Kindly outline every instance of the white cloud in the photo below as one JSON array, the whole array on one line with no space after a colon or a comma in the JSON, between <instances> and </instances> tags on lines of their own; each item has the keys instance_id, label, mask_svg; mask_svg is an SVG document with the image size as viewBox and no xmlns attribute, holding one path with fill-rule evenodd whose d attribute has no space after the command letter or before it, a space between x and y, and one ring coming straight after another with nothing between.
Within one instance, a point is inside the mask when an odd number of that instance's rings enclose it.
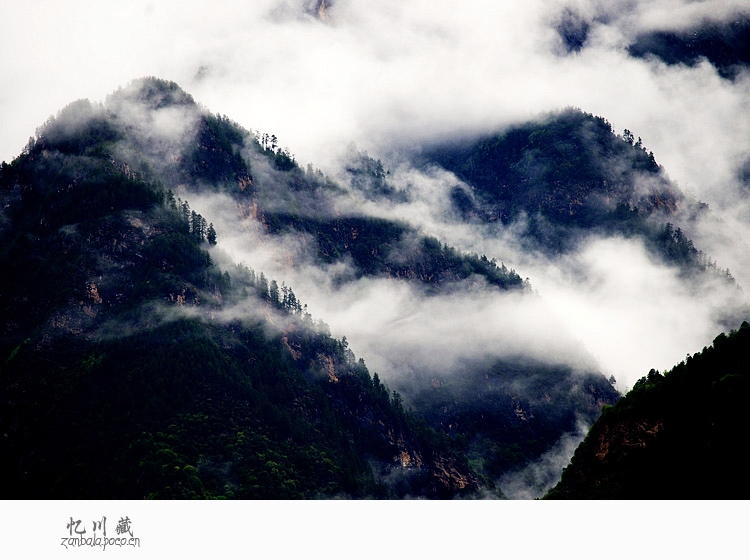
<instances>
[{"instance_id":1,"label":"white cloud","mask_svg":"<svg viewBox=\"0 0 750 560\"><path fill-rule=\"evenodd\" d=\"M709 289L696 291L693 285L680 279L676 270L654 261L638 241L616 238L594 240L568 261L538 263L539 268L530 262L532 277L537 279L535 285L562 320L568 330L585 342L587 348L602 366L605 376L614 375L618 380L620 390L624 390L653 368L666 371L685 358L686 354L696 352L708 345L721 329L715 317L716 310L724 303L725 292L718 288L715 295Z\"/></svg>"},{"instance_id":2,"label":"white cloud","mask_svg":"<svg viewBox=\"0 0 750 560\"><path fill-rule=\"evenodd\" d=\"M308 161L332 173L350 141L378 156L425 139L494 128L570 104L605 117L619 130L630 128L678 183L710 203L725 225L720 231L705 230L700 247L750 281L745 256L748 216L736 210L736 170L750 152L750 77L722 81L708 64L687 68L628 58L623 48L638 31L659 26L684 26L707 15L717 17L747 5L739 1L690 2L683 0L601 2L595 1L466 2L385 0L367 3L338 0L326 24L301 13L302 2L263 0L255 2L118 1L103 3L75 0L63 3L48 1L0 5L0 160L15 158L37 126L72 100L86 97L96 101L135 78L152 75L177 81L199 102L251 129L275 133L304 166ZM402 170L397 179L412 185L417 195L413 204L395 209L396 215L461 248L487 253L529 275L544 304L524 298L515 312L502 296L477 304L477 300L423 301L416 308L409 288L375 280L335 294L317 270L303 269L317 279L318 285L284 267L278 257L301 258L300 240L288 238L281 254L274 245L241 245L239 237L224 232L209 210L198 210L214 221L232 256L248 258L250 265L296 288L315 313L361 345L360 355L370 350L365 338L403 349L419 346L429 321L448 352L455 331L470 333L469 312L496 326L475 336L479 348L489 347L495 334L509 346L529 344L536 317L556 317L609 370L631 382L647 367L664 367L705 344L715 325L707 306L693 298L671 272L650 261L634 244L606 239L591 246L572 263L541 263L519 253L508 230L488 234L456 224L434 200L444 197L452 177ZM587 17L608 16L593 22L585 49L562 58L553 24L566 5ZM409 334L396 340L388 329L391 324L407 325ZM587 280L579 286L567 276L571 270L584 271ZM179 132L165 113L161 132ZM518 321L516 339L506 339L509 321ZM742 240L727 245L734 223ZM626 348L641 348L638 361ZM367 329L360 313L373 319Z\"/></svg>"},{"instance_id":3,"label":"white cloud","mask_svg":"<svg viewBox=\"0 0 750 560\"><path fill-rule=\"evenodd\" d=\"M731 117L747 107L747 85L721 83L707 69L659 69L643 61L627 59L614 37L627 35L661 11L694 10L690 2L619 3L621 15L609 25L594 27L591 47L568 59L555 55L554 17L566 3L536 1L524 3L394 1L363 4L340 0L329 25L308 18L271 17L284 4L287 11L300 7L298 2L119 2L99 4L78 0L65 3L4 4L0 11L0 44L4 54L0 69L3 92L0 105L4 126L0 144L0 158L8 160L16 155L36 126L71 100L82 97L99 100L116 87L145 74L176 80L212 110L222 112L250 128L273 131L302 161L325 165L352 139L364 147L380 148L382 144L414 141L436 133L451 134L463 129L492 127L564 105L576 105L607 117L618 126L639 133L673 174L694 172L701 162L713 161L722 147L734 152L748 145L747 125ZM578 3L582 13L602 11L597 3ZM711 142L722 130L721 145ZM727 151L717 155L723 163Z\"/></svg>"}]
</instances>

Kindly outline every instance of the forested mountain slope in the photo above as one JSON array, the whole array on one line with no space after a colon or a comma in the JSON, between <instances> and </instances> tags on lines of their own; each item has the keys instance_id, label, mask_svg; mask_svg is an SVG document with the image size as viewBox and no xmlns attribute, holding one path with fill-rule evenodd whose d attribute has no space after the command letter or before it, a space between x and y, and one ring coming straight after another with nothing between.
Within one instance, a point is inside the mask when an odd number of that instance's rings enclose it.
<instances>
[{"instance_id":1,"label":"forested mountain slope","mask_svg":"<svg viewBox=\"0 0 750 560\"><path fill-rule=\"evenodd\" d=\"M426 301L452 301L469 293L534 298L528 282L512 269L483 255L462 252L402 221L355 211L341 203L344 193L396 205L409 203L409 192L394 188L381 163L361 153L349 161L347 186L308 166L303 170L273 134L252 133L222 116L208 113L174 83L148 78L113 93L104 104L76 101L42 126L18 158L2 166L2 357L4 403L1 416L9 473L3 493L17 497L326 497L444 497L485 492L502 497L497 478L534 461L563 436L596 419L602 405L614 403L619 395L601 373L589 367L581 371L560 360L496 354L467 345L448 370L415 365L387 388L322 321L313 319L292 288L243 263L216 265L222 240L213 223L219 216L197 213L187 200L229 200L234 214L224 226L261 232L247 241L265 244L271 252L295 244L289 266L329 277L334 290L368 278L403 284ZM639 172L655 172L651 158L638 147L618 145ZM525 205L540 198L517 193ZM503 197L480 207L499 209ZM585 188L599 189L603 184L595 177ZM556 142L544 146L554 159Z\"/></svg>"},{"instance_id":2,"label":"forested mountain slope","mask_svg":"<svg viewBox=\"0 0 750 560\"><path fill-rule=\"evenodd\" d=\"M705 60L714 66L724 79L736 79L743 71L747 71L750 60L748 49L750 42L750 17L746 14L739 13L727 21L706 20L687 29L671 30L656 29L649 32L640 34L628 48L629 55L639 57L655 57L669 65L682 64L693 66Z\"/></svg>"},{"instance_id":3,"label":"forested mountain slope","mask_svg":"<svg viewBox=\"0 0 750 560\"><path fill-rule=\"evenodd\" d=\"M4 469L1 495L6 498L151 498L220 497L254 498L450 496L478 490L477 479L448 441L404 409L398 394L389 391L350 351L345 342L332 339L325 324L313 320L291 290L244 266L222 271L213 262L207 250L217 241L214 227L177 197L139 157L123 158L138 146L158 151L171 139L142 136L123 120L123 111L113 112L80 101L46 124L17 159L2 166L2 281L0 285L2 378L0 418ZM211 150L217 133L206 115L182 178L239 188L250 179L242 160ZM136 108L180 110L195 107L191 98L168 83L148 80L123 95L138 97Z\"/></svg>"},{"instance_id":4,"label":"forested mountain slope","mask_svg":"<svg viewBox=\"0 0 750 560\"><path fill-rule=\"evenodd\" d=\"M466 185L456 185L453 192L453 204L466 218L488 223L497 221L507 225L520 220L524 223L526 243L530 250L540 249L550 254L568 252L593 235L618 235L642 238L654 255L670 264L679 266L687 276L707 273L732 281L730 271L719 269L709 256L696 248L688 236L675 222L680 220L688 222L707 210L705 204L686 198L677 186L668 179L650 151L628 130L617 136L606 119L571 108L548 115L543 119L514 126L500 133L454 142L444 142L427 148L422 156L425 165L436 164L455 173Z\"/></svg>"},{"instance_id":5,"label":"forested mountain slope","mask_svg":"<svg viewBox=\"0 0 750 560\"><path fill-rule=\"evenodd\" d=\"M712 345L693 355L663 374L653 370L636 384L630 392L613 406L605 409L575 453L561 480L545 497L559 499L746 499L744 444L749 427L743 403L750 379L750 325L744 321L738 330L717 336Z\"/></svg>"}]
</instances>

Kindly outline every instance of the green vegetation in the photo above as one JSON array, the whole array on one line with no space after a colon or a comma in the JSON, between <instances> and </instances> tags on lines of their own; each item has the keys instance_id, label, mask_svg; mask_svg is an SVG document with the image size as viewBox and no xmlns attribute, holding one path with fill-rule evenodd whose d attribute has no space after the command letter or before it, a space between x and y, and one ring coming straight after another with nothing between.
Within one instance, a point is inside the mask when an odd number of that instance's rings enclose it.
<instances>
[{"instance_id":1,"label":"green vegetation","mask_svg":"<svg viewBox=\"0 0 750 560\"><path fill-rule=\"evenodd\" d=\"M717 276L722 278L729 282L734 284L734 279L728 269L720 269L716 262L695 247L693 243L682 231L679 227L675 229L671 222L667 222L650 238L652 245L659 254L663 255L665 262L678 266L684 273L695 274L701 272L710 272Z\"/></svg>"},{"instance_id":2,"label":"green vegetation","mask_svg":"<svg viewBox=\"0 0 750 560\"><path fill-rule=\"evenodd\" d=\"M388 432L399 436L413 453L429 454L430 436L397 403L382 384L373 381L363 364L348 361L344 345L324 335L305 334L267 339L260 324L210 325L198 320L180 319L127 336L90 343L70 337L56 341L41 353L23 346L3 368L3 377L14 381L12 414L17 426L3 443L4 456L11 458L1 489L5 498L207 498L237 498L394 497L400 496L373 476L372 466L389 463L399 444L389 441ZM410 491L438 497L419 477L410 481ZM285 345L297 346L305 357L292 358ZM335 371L335 383L326 370Z\"/></svg>"},{"instance_id":3,"label":"green vegetation","mask_svg":"<svg viewBox=\"0 0 750 560\"><path fill-rule=\"evenodd\" d=\"M201 116L195 145L185 157L186 165L181 169L185 183L200 186L211 186L216 189L223 186L233 192L240 192L252 184L250 169L241 153L245 139L250 134L224 116L206 114Z\"/></svg>"},{"instance_id":4,"label":"green vegetation","mask_svg":"<svg viewBox=\"0 0 750 560\"><path fill-rule=\"evenodd\" d=\"M677 31L656 29L652 31L638 35L628 47L628 51L631 56L643 58L654 56L669 65L682 64L695 67L701 60L708 60L717 70L720 76L726 79L736 79L750 62L747 46L750 39L750 16L740 12L725 22L704 19L698 26Z\"/></svg>"},{"instance_id":5,"label":"green vegetation","mask_svg":"<svg viewBox=\"0 0 750 560\"><path fill-rule=\"evenodd\" d=\"M432 383L409 398L428 424L446 433L467 456L472 466L481 477L486 488L494 488L496 480L506 473L522 468L536 459L549 448L550 442L558 441L564 434L577 430L577 422L593 423L599 416L602 404L614 404L620 396L603 376L592 373L573 372L569 367L546 365L527 360L496 360L488 363L467 365L448 376L432 378Z\"/></svg>"},{"instance_id":6,"label":"green vegetation","mask_svg":"<svg viewBox=\"0 0 750 560\"><path fill-rule=\"evenodd\" d=\"M632 390L612 407L606 408L574 455L559 484L548 494L548 498L583 499L746 499L744 443L749 426L743 403L744 395L750 388L750 324L744 321L739 329L716 337L711 347L691 356L664 374L652 370L635 384Z\"/></svg>"},{"instance_id":7,"label":"green vegetation","mask_svg":"<svg viewBox=\"0 0 750 560\"><path fill-rule=\"evenodd\" d=\"M693 205L696 213L703 211L707 205L687 201L663 175L652 153L627 129L618 137L607 120L574 108L550 115L544 119L515 126L501 133L469 142L448 144L433 148L425 158L454 172L472 187L471 194L460 188L454 189L452 198L457 211L465 217L490 222L498 220L507 224L520 219L525 219L527 247L555 254L567 251L591 234L614 235L642 238L650 250L668 264L676 266L686 275L710 273L733 282L728 270L721 270L709 257L698 250L680 228L674 228L675 213L679 205Z\"/></svg>"},{"instance_id":8,"label":"green vegetation","mask_svg":"<svg viewBox=\"0 0 750 560\"><path fill-rule=\"evenodd\" d=\"M388 181L391 172L385 169L381 160L372 159L366 152L359 152L353 147L349 149L345 170L349 177L351 186L370 200L387 200L391 202L405 202L407 198L406 194L397 190Z\"/></svg>"},{"instance_id":9,"label":"green vegetation","mask_svg":"<svg viewBox=\"0 0 750 560\"><path fill-rule=\"evenodd\" d=\"M474 496L485 490L501 496L497 478L538 458L565 433L575 429L577 416L590 423L619 396L604 378L525 360L484 361L462 364L447 378L433 378L425 371L405 396L384 385L322 321L314 320L292 288L242 264L221 271L210 258L218 237L212 224L176 195L188 191L227 194L273 236L297 232L314 241L316 263L346 262L351 273L340 282L367 276L400 279L435 297L479 286L503 290L526 290L529 284L514 270L483 255L467 254L395 220L335 213L334 195L345 191L311 166L303 170L273 134L252 134L224 116L201 113L190 96L171 83L148 78L114 94L103 107L78 101L47 122L18 159L0 168L0 195L3 209L0 224L0 391L5 399L0 409L0 450L8 459L0 495L10 498L377 498ZM543 179L537 193L512 193L501 187L453 194L462 211L487 220L498 208L539 209L539 224L581 228L593 218L600 228L629 226L636 235L644 229L643 206L624 204L603 210L594 218L559 212L566 180L593 194L605 187L594 162L554 170L558 159L572 156L587 143L582 128L605 131L607 122L573 115L548 129L531 125L526 135ZM138 103L138 111L195 110L192 130L179 140L151 135L123 117L128 103ZM347 171L353 189L372 201L404 199L389 183L383 164L363 153L352 155ZM630 137L611 139L602 145L640 172L658 174L653 159ZM498 147L488 144L466 165L478 177L492 173ZM659 239L678 259L694 259L695 248L673 230ZM504 182L532 169L529 152L519 148L515 156L529 165L525 172L513 160ZM557 141L567 133L570 145Z\"/></svg>"},{"instance_id":10,"label":"green vegetation","mask_svg":"<svg viewBox=\"0 0 750 560\"><path fill-rule=\"evenodd\" d=\"M570 108L541 121L516 126L503 133L462 145L449 145L435 149L427 156L474 186L484 201L493 205L489 215L508 223L522 213L539 214L555 225L588 227L595 224L601 211L605 209L600 198L611 196L616 200L636 200L632 180L639 172L658 177L659 167L650 153L626 130L623 137L614 136L611 125L604 119Z\"/></svg>"},{"instance_id":11,"label":"green vegetation","mask_svg":"<svg viewBox=\"0 0 750 560\"><path fill-rule=\"evenodd\" d=\"M329 263L349 257L354 265L356 276L387 276L418 281L427 287L430 292L437 293L446 286L476 276L483 277L488 284L503 289L524 289L529 286L515 271L482 255L462 253L431 237L417 236L413 230L404 224L379 218L352 216L333 218L312 218L290 214L270 214L265 218L269 231L276 234L293 231L313 234L317 241L317 256L322 262ZM417 245L409 246L407 239L418 237Z\"/></svg>"},{"instance_id":12,"label":"green vegetation","mask_svg":"<svg viewBox=\"0 0 750 560\"><path fill-rule=\"evenodd\" d=\"M245 267L223 272L214 265L206 248L217 241L213 226L160 183L133 172L128 162L117 159L113 143L120 137L113 115L92 120L90 106L82 102L49 122L21 156L1 169L0 192L5 208L0 230L0 304L2 311L0 338L0 430L3 434L0 451L6 460L0 491L2 498L276 498L450 496L478 491L476 480L459 452L404 407L400 396L387 388L342 341L334 340L324 322L315 322L291 289ZM224 118L204 117L193 160L206 164L192 169L196 186L206 181L231 190L250 178L237 148L241 138ZM145 81L143 90L127 93L155 107L184 98L167 83ZM76 114L83 122L67 136L56 131ZM451 464L451 475L444 477L444 463Z\"/></svg>"}]
</instances>

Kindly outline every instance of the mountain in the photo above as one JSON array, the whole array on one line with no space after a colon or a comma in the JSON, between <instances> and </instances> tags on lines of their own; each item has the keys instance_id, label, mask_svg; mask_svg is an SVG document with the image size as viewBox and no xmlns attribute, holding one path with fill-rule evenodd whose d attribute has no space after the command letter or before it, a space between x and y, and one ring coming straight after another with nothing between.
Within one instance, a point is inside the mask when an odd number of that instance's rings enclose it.
<instances>
[{"instance_id":1,"label":"mountain","mask_svg":"<svg viewBox=\"0 0 750 560\"><path fill-rule=\"evenodd\" d=\"M453 207L467 219L482 223L523 224L525 247L530 251L541 250L550 255L572 252L584 241L596 236L619 236L641 239L655 257L679 268L686 276L709 275L733 283L730 271L719 268L711 258L698 249L685 232L709 208L705 204L686 197L657 164L653 153L643 146L642 140L627 129L617 136L606 119L571 107L497 133L427 146L421 157L423 166L437 165L454 173L464 183L455 186L452 193Z\"/></svg>"},{"instance_id":2,"label":"mountain","mask_svg":"<svg viewBox=\"0 0 750 560\"><path fill-rule=\"evenodd\" d=\"M573 226L585 228L606 224L611 213L621 205L646 213L662 208L669 212L676 209L680 196L662 175L652 152L647 152L639 138L636 142L632 134L626 131L623 137L616 136L606 119L571 108L547 116L539 120L512 127L500 133L456 143L441 144L426 153L425 158L453 172L474 188L466 195L471 201L472 195L481 197L481 208L488 208L479 216L485 220L498 220L507 223L518 217L522 212L545 219L552 226ZM456 192L456 203L461 205L463 198ZM479 210L468 206L467 212Z\"/></svg>"},{"instance_id":3,"label":"mountain","mask_svg":"<svg viewBox=\"0 0 750 560\"><path fill-rule=\"evenodd\" d=\"M407 222L366 214L358 208L350 209L340 202L343 187L309 167L301 169L287 150L280 148L274 134L244 135L250 147L246 157L256 171L251 187L240 190L227 185L235 204L263 224L264 233L278 239L278 246L287 247L291 239L305 250L288 258L291 267L299 269L301 275L332 275L333 289L344 289L363 278L384 279L408 285L428 303L431 299L449 298L473 290L533 296L528 283L514 270L483 255L464 253L424 233ZM446 434L471 461L485 487L502 494L495 481L499 476L531 462L567 433L576 431L580 422L590 424L599 414L601 406L619 398L611 383L597 370L578 371L562 361L510 357L500 359L469 350L470 356L446 371L417 364L407 374L388 381L431 428ZM408 205L411 194L392 185L382 163L361 152L350 150L345 168L349 187L356 196L376 205L391 206ZM229 153L229 145L212 148L212 153ZM227 120L222 125L242 132Z\"/></svg>"},{"instance_id":4,"label":"mountain","mask_svg":"<svg viewBox=\"0 0 750 560\"><path fill-rule=\"evenodd\" d=\"M711 346L691 356L664 374L652 370L636 384L630 392L613 406L606 407L576 451L561 480L545 497L555 499L746 499L743 442L749 426L742 402L750 380L750 324L743 322L739 329L716 337Z\"/></svg>"},{"instance_id":5,"label":"mountain","mask_svg":"<svg viewBox=\"0 0 750 560\"><path fill-rule=\"evenodd\" d=\"M355 149L346 154L341 174L331 178L310 165L303 169L274 134L249 131L225 116L211 114L175 83L147 77L115 92L101 104L77 100L40 127L19 158L1 166L0 392L3 453L7 460L3 497L168 498L371 498L504 496L503 477L529 467L618 401L619 393L568 333L554 331L559 345L530 349L542 337L518 338L512 317L501 329L481 322L495 317L478 311L499 301L503 313L542 305L533 283L501 260L450 245L407 217L420 202L416 186L395 176L381 161ZM491 234L493 227L517 228L522 250L551 258L569 255L595 235L639 239L654 258L699 286L706 277L733 286L731 275L693 245L688 231L710 209L682 194L633 133L615 134L607 120L572 108L479 137L449 139L408 152L411 169L440 173L450 181L443 217L447 223ZM406 301L426 336L411 334L409 315L384 324L364 313L358 317L360 331L370 332L370 349L391 356L401 369L375 373L306 306L322 296L340 307L358 304L355 295L374 287L380 307ZM447 334L429 320L438 315L449 317ZM251 254L253 267L234 257ZM540 314L535 328L551 328Z\"/></svg>"},{"instance_id":6,"label":"mountain","mask_svg":"<svg viewBox=\"0 0 750 560\"><path fill-rule=\"evenodd\" d=\"M221 271L208 252L216 242L216 229L169 188L186 183L242 192L253 183L246 163L231 146L239 131L199 109L190 96L169 82L147 78L113 94L104 107L79 100L42 126L19 158L2 165L2 281L0 285L2 400L0 419L4 465L0 494L5 498L265 498L450 496L478 491L477 478L447 438L426 426L349 350L345 341L332 338L325 323L314 321L290 289L243 265ZM284 155L274 154L274 163L283 169ZM194 132L185 142L185 127L195 125Z\"/></svg>"},{"instance_id":7,"label":"mountain","mask_svg":"<svg viewBox=\"0 0 750 560\"><path fill-rule=\"evenodd\" d=\"M693 67L704 59L715 67L721 77L734 81L750 64L750 56L747 51L750 40L750 15L746 13L738 13L727 21L706 20L680 31L658 29L638 35L628 49L629 55L642 58L653 57L669 65L682 64Z\"/></svg>"},{"instance_id":8,"label":"mountain","mask_svg":"<svg viewBox=\"0 0 750 560\"><path fill-rule=\"evenodd\" d=\"M680 22L680 17L675 15L672 20L652 21L635 34L631 23L625 24L626 34L632 34L625 46L626 53L632 57L656 61L670 66L679 65L694 67L704 61L711 65L723 79L734 81L741 77L747 70L750 60L747 47L750 40L750 15L745 7L736 7L718 11L701 16L693 13L690 23ZM552 26L559 39L558 55L567 56L573 55L591 46L588 41L593 30L600 26L608 26L625 14L613 6L590 7L586 10L578 10L569 6L562 9L552 21Z\"/></svg>"}]
</instances>

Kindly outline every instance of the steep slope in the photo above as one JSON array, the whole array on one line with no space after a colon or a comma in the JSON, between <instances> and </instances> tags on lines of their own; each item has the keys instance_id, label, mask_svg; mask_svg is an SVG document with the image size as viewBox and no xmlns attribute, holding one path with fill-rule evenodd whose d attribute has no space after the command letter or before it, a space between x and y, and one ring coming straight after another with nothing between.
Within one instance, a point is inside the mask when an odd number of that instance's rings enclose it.
<instances>
[{"instance_id":1,"label":"steep slope","mask_svg":"<svg viewBox=\"0 0 750 560\"><path fill-rule=\"evenodd\" d=\"M292 244L301 248L288 265L319 275L334 274L333 289L366 277L406 284L419 297L450 300L469 291L532 297L527 280L494 259L459 251L403 222L369 215L339 204L343 194L358 193L369 200L405 201L390 185L381 164L360 153L347 169L352 183L341 186L310 166L304 171L273 134L252 133L222 116L209 114L174 83L146 78L114 93L101 105L77 101L39 129L21 156L2 168L4 277L0 297L3 308L3 390L9 404L1 417L12 470L5 492L18 496L216 497L417 496L442 497L488 490L502 496L496 477L531 462L579 424L594 422L603 404L613 404L619 395L600 373L573 371L570 366L514 357L501 360L467 346L468 358L448 372L416 367L408 378L389 380L393 393L320 322L314 322L291 288L243 265L216 266L212 257L217 238L212 215L195 213L187 199L231 200L231 228L259 230L250 240L273 252ZM89 440L108 452L102 458L82 445Z\"/></svg>"},{"instance_id":2,"label":"steep slope","mask_svg":"<svg viewBox=\"0 0 750 560\"><path fill-rule=\"evenodd\" d=\"M476 471L485 478L487 487L493 487L504 474L514 472L528 465L539 457L564 435L575 433L580 424L590 425L599 417L602 406L614 403L619 396L612 386L599 372L575 372L563 365L549 365L528 359L520 360L504 359L480 363L466 364L462 370L449 376L433 376L413 398L414 406L429 424L438 428L454 438L471 462Z\"/></svg>"},{"instance_id":3,"label":"steep slope","mask_svg":"<svg viewBox=\"0 0 750 560\"><path fill-rule=\"evenodd\" d=\"M158 181L170 164L155 170L160 154L179 144L206 165L184 170L194 182L228 183L239 189L250 179L243 161L210 150L220 140L204 123L195 142L185 142L185 122L201 122L200 112L190 97L168 82L147 79L113 97L108 108L77 101L48 122L15 161L3 165L0 180L3 207L0 300L2 310L0 410L4 472L0 494L5 498L152 498L221 497L256 498L449 496L478 490L476 478L446 440L405 412L398 395L389 391L341 341L334 340L323 323L315 323L290 290L245 267L221 271L213 263L207 250L216 238L209 223ZM159 134L147 134L143 121L161 118Z\"/></svg>"},{"instance_id":4,"label":"steep slope","mask_svg":"<svg viewBox=\"0 0 750 560\"><path fill-rule=\"evenodd\" d=\"M118 91L107 99L106 109L125 132L112 147L113 154L136 172L154 177L167 188L182 196L216 194L228 195L236 206L238 219L252 217L269 235L313 239L308 248L320 263L345 262L353 267L354 277L408 277L419 282L427 289L454 284L475 276L498 288L523 290L527 287L517 273L478 255L468 255L441 244L402 221L380 218L338 207L338 199L346 189L310 166L303 170L288 149L280 146L275 135L249 131L226 117L199 110L190 96L174 85L144 81ZM398 194L389 188L380 165L363 154L349 167L353 188L367 196L377 195L390 199L398 199ZM91 115L80 114L78 105L69 108L77 120L87 120ZM81 131L94 142L89 131Z\"/></svg>"},{"instance_id":5,"label":"steep slope","mask_svg":"<svg viewBox=\"0 0 750 560\"><path fill-rule=\"evenodd\" d=\"M681 64L694 66L704 59L715 67L720 76L726 79L735 79L750 66L750 56L748 48L750 41L750 13L737 13L732 19L725 21L704 21L693 27L677 31L657 29L637 36L628 49L629 55L642 58L654 57L669 65Z\"/></svg>"},{"instance_id":6,"label":"steep slope","mask_svg":"<svg viewBox=\"0 0 750 560\"><path fill-rule=\"evenodd\" d=\"M545 497L560 499L746 499L744 443L749 426L742 402L750 381L750 325L744 321L739 330L717 336L712 346L688 358L663 375L653 370L638 382L628 394L612 407L606 408L575 453L561 480Z\"/></svg>"},{"instance_id":7,"label":"steep slope","mask_svg":"<svg viewBox=\"0 0 750 560\"><path fill-rule=\"evenodd\" d=\"M428 298L448 298L465 293L467 289L531 295L528 283L516 271L483 255L463 253L423 233L406 223L340 208L339 201L351 189L355 195L384 205L408 203L408 194L393 188L381 162L359 152L349 153L346 169L350 182L345 188L309 167L303 171L272 134L250 134L229 120L210 118L217 131L209 138L201 135L201 150L224 155L216 161L230 161L232 152L240 152L253 171L242 172L236 181L220 182L219 191L231 195L241 216L261 225L264 234L279 239L279 246L286 247L289 238L307 250L287 259L293 267L320 275L333 273L333 289L355 283L361 278L384 278L409 285ZM447 372L415 366L409 375L393 379L391 383L432 429L448 434L456 446L476 459L473 463L489 487L501 473L521 467L539 456L564 435L576 431L578 423L591 424L598 416L602 405L614 403L619 395L605 377L596 371L576 372L570 366L514 357L499 359L466 349L472 356ZM234 138L233 142L219 142L210 139Z\"/></svg>"},{"instance_id":8,"label":"steep slope","mask_svg":"<svg viewBox=\"0 0 750 560\"><path fill-rule=\"evenodd\" d=\"M730 271L719 269L709 256L696 248L683 229L707 209L706 205L686 198L666 176L650 151L627 129L618 137L606 119L575 109L566 109L537 120L512 127L500 133L458 142L447 142L427 148L422 156L424 165L439 165L456 174L466 184L455 186L453 194L454 205L466 218L485 223L523 224L527 249L544 251L552 255L568 252L593 235L635 237L642 239L653 255L670 265L679 267L684 275L692 276L706 274L733 282Z\"/></svg>"}]
</instances>

